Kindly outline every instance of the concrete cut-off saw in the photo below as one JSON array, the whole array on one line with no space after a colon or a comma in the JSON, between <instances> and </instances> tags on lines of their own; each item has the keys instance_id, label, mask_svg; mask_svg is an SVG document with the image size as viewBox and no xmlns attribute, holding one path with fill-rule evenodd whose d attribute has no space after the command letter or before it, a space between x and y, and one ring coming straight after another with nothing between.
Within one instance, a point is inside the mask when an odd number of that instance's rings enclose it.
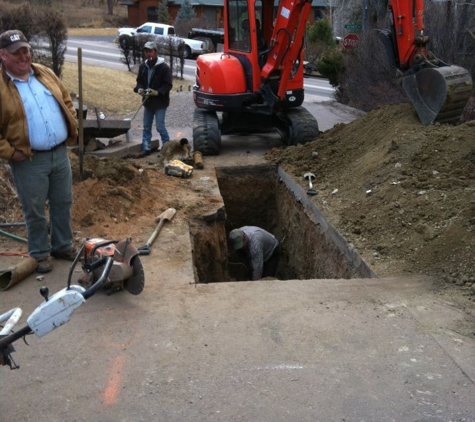
<instances>
[{"instance_id":1,"label":"concrete cut-off saw","mask_svg":"<svg viewBox=\"0 0 475 422\"><path fill-rule=\"evenodd\" d=\"M125 290L134 295L138 295L144 290L145 278L143 267L139 257L139 251L131 242L130 237L120 241L114 240L108 240L101 238L89 238L84 240L82 245L74 261L70 270L70 274L72 274L78 262L81 262L84 275L77 281L82 287L87 288L94 284L101 275L103 271L103 264L99 265L105 257L109 257L113 258L113 263L106 281L103 287L108 295L120 291Z\"/></svg>"}]
</instances>

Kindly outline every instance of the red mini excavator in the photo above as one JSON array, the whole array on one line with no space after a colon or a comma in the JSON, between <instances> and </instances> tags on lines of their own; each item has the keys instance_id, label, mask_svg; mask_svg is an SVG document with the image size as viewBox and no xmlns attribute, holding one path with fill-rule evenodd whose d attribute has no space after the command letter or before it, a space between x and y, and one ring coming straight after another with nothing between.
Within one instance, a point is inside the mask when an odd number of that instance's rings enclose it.
<instances>
[{"instance_id":1,"label":"red mini excavator","mask_svg":"<svg viewBox=\"0 0 475 422\"><path fill-rule=\"evenodd\" d=\"M424 0L389 0L391 31L382 31L391 45L391 53L395 59L397 68L403 72L403 88L414 106L423 125L426 126L436 121L443 123L454 123L458 122L472 91L472 78L467 70L459 66L449 65L436 57L427 48L429 37L424 35L423 17L424 13Z\"/></svg>"},{"instance_id":2,"label":"red mini excavator","mask_svg":"<svg viewBox=\"0 0 475 422\"><path fill-rule=\"evenodd\" d=\"M278 8L274 6L274 0L224 0L224 52L207 54L199 56L196 62L196 83L193 94L196 107L194 114L193 137L194 151L200 151L204 155L214 155L219 154L221 143L221 133L243 132L244 131L255 132L276 128L282 136L285 143L289 145L311 141L319 135L318 122L302 105L304 97L303 80L303 55L306 24L311 7L311 0L279 0ZM222 112L219 121L217 112Z\"/></svg>"},{"instance_id":3,"label":"red mini excavator","mask_svg":"<svg viewBox=\"0 0 475 422\"><path fill-rule=\"evenodd\" d=\"M194 150L206 155L220 154L221 134L246 131L255 132L277 128L287 146L309 142L319 135L318 122L302 105L304 97L303 80L303 57L305 28L311 7L311 0L224 0L224 52L201 55L196 62L196 82L193 93L196 107L194 114L193 135ZM404 74L403 87L416 109L423 125L428 125L436 120L442 122L457 122L471 94L472 78L466 69L444 63L427 50L428 37L423 34L423 0L389 0L391 20L391 30L383 33L391 48L390 54L399 70Z\"/></svg>"}]
</instances>

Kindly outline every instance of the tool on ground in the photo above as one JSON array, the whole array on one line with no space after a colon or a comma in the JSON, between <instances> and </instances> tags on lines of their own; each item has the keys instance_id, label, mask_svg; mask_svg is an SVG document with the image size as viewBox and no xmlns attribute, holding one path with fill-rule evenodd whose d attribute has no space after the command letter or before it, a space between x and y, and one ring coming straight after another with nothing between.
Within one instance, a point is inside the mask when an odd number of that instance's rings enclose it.
<instances>
[{"instance_id":1,"label":"tool on ground","mask_svg":"<svg viewBox=\"0 0 475 422\"><path fill-rule=\"evenodd\" d=\"M0 315L0 366L9 366L11 370L20 368L13 359L12 355L15 350L13 343L22 338L26 344L25 336L31 334L35 334L40 338L68 322L76 309L83 304L100 289L104 286L108 279L110 272L114 265L114 258L108 256L96 261L90 268L92 272L100 268L102 272L94 283L86 289L79 285L72 285L71 280L73 272L73 266L69 273L67 287L49 297L49 289L45 287L40 288L40 293L45 300L34 310L28 318L25 326L13 332L13 330L18 322L22 314L22 308L13 308L6 312ZM77 262L81 252L83 252L84 245L73 264Z\"/></svg>"},{"instance_id":2,"label":"tool on ground","mask_svg":"<svg viewBox=\"0 0 475 422\"><path fill-rule=\"evenodd\" d=\"M181 177L182 178L187 178L191 176L193 171L193 167L182 162L183 161L177 160L173 160L171 161L165 165L165 174L169 176Z\"/></svg>"},{"instance_id":3,"label":"tool on ground","mask_svg":"<svg viewBox=\"0 0 475 422\"><path fill-rule=\"evenodd\" d=\"M104 284L104 288L108 295L120 291L125 290L134 295L138 295L143 291L145 280L143 267L139 257L139 250L131 243L131 239L127 238L121 241L113 240L106 240L102 238L90 238L83 241L83 246L79 252L71 268L70 272L74 270L77 262L81 261L84 274L78 282L83 287L88 288L94 284L103 271L102 265L97 264L103 262L105 258L109 257L113 258L113 265Z\"/></svg>"},{"instance_id":4,"label":"tool on ground","mask_svg":"<svg viewBox=\"0 0 475 422\"><path fill-rule=\"evenodd\" d=\"M203 169L204 167L203 159L202 154L200 151L195 151L193 154L194 167L198 169Z\"/></svg>"},{"instance_id":5,"label":"tool on ground","mask_svg":"<svg viewBox=\"0 0 475 422\"><path fill-rule=\"evenodd\" d=\"M140 255L149 255L151 251L151 247L154 241L158 235L163 225L167 221L171 221L176 213L176 209L172 208L168 208L168 209L158 216L155 221L159 223L158 224L155 230L147 242L144 246L138 248Z\"/></svg>"},{"instance_id":6,"label":"tool on ground","mask_svg":"<svg viewBox=\"0 0 475 422\"><path fill-rule=\"evenodd\" d=\"M317 194L316 190L314 188L313 190L313 185L312 183L316 178L314 174L310 172L308 172L304 174L304 179L308 180L309 184L309 189L307 190L307 194L313 196Z\"/></svg>"}]
</instances>

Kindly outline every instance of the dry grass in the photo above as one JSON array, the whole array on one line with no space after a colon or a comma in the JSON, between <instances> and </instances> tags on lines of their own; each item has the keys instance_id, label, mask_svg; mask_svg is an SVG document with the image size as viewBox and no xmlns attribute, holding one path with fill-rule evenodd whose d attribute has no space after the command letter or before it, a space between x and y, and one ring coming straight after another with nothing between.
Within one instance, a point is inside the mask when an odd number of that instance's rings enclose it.
<instances>
[{"instance_id":1,"label":"dry grass","mask_svg":"<svg viewBox=\"0 0 475 422\"><path fill-rule=\"evenodd\" d=\"M68 28L68 36L116 36L117 34L117 29L119 28Z\"/></svg>"},{"instance_id":2,"label":"dry grass","mask_svg":"<svg viewBox=\"0 0 475 422\"><path fill-rule=\"evenodd\" d=\"M136 75L130 72L124 71L117 71L109 69L92 66L88 66L82 65L82 72L83 98L83 103L88 105L89 109L96 107L101 111L119 116L124 116L136 110L140 105L140 97L133 92L133 88L135 84ZM70 92L78 93L79 89L78 66L74 63L65 63L63 70L63 82Z\"/></svg>"},{"instance_id":3,"label":"dry grass","mask_svg":"<svg viewBox=\"0 0 475 422\"><path fill-rule=\"evenodd\" d=\"M133 92L136 81L136 75L131 72L114 70L92 66L82 65L83 103L87 105L90 110L95 107L107 114L111 114L119 118L124 117L137 110L141 103L141 98ZM63 74L62 81L70 92L78 93L79 89L78 66L74 63L70 63L66 62L63 68ZM187 91L189 86L193 85L194 81L174 79L174 88L171 93L172 96L181 85L183 90Z\"/></svg>"}]
</instances>

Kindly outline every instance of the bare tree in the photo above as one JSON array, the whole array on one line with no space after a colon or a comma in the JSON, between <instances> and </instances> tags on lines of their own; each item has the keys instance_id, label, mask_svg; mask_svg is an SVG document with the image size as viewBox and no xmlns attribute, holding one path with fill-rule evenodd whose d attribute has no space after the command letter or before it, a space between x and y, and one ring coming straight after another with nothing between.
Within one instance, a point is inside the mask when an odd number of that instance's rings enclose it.
<instances>
[{"instance_id":1,"label":"bare tree","mask_svg":"<svg viewBox=\"0 0 475 422\"><path fill-rule=\"evenodd\" d=\"M34 15L34 9L28 4L23 4L18 6L7 3L0 3L0 29L2 32L7 30L14 29L22 31L27 39L29 40L38 33L37 22Z\"/></svg>"},{"instance_id":2,"label":"bare tree","mask_svg":"<svg viewBox=\"0 0 475 422\"><path fill-rule=\"evenodd\" d=\"M461 1L457 2L449 2L439 3L432 1L427 3L425 15L426 34L431 38L430 48L437 57L450 64L456 64L466 68L475 76L475 40L470 36L471 28L475 30L475 3L470 3Z\"/></svg>"},{"instance_id":3,"label":"bare tree","mask_svg":"<svg viewBox=\"0 0 475 422\"><path fill-rule=\"evenodd\" d=\"M64 58L66 50L67 34L67 30L65 22L60 13L49 7L41 8L38 15L39 20L42 24L42 34L45 36L49 43L49 51L51 56L53 72L59 77L61 76L64 63Z\"/></svg>"},{"instance_id":4,"label":"bare tree","mask_svg":"<svg viewBox=\"0 0 475 422\"><path fill-rule=\"evenodd\" d=\"M107 0L107 15L111 16L113 15L113 11L115 2L114 0Z\"/></svg>"},{"instance_id":5,"label":"bare tree","mask_svg":"<svg viewBox=\"0 0 475 422\"><path fill-rule=\"evenodd\" d=\"M341 102L365 111L369 111L381 105L399 103L408 101L396 76L396 72L382 42L374 30L368 30L363 32L358 49L344 51L343 62L344 71L340 76L336 94L336 98Z\"/></svg>"},{"instance_id":6,"label":"bare tree","mask_svg":"<svg viewBox=\"0 0 475 422\"><path fill-rule=\"evenodd\" d=\"M11 29L17 29L22 31L32 46L35 60L41 62L50 67L59 78L64 64L64 56L66 51L67 29L62 15L54 9L48 6L31 6L28 4L23 4L19 6L14 6L2 4L0 7L0 30L3 31ZM43 37L47 42L43 45L40 41ZM42 4L45 2L36 2Z\"/></svg>"}]
</instances>

